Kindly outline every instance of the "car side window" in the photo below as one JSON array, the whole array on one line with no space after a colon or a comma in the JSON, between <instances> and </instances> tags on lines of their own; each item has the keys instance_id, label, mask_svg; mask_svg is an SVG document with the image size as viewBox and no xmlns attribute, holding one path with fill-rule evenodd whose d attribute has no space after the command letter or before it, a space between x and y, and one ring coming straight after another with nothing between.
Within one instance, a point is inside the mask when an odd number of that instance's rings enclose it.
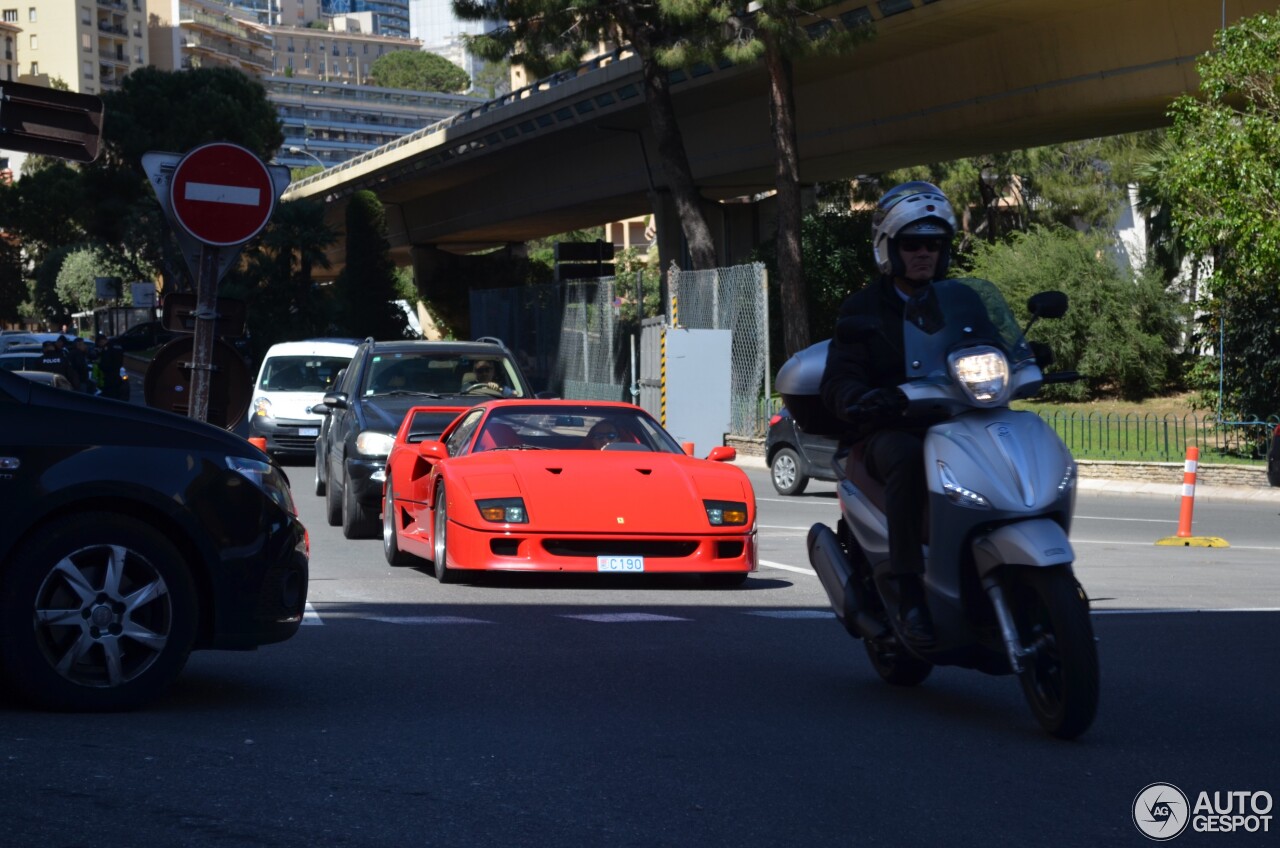
<instances>
[{"instance_id":1,"label":"car side window","mask_svg":"<svg viewBox=\"0 0 1280 848\"><path fill-rule=\"evenodd\" d=\"M484 409L474 409L468 413L466 417L450 436L446 444L449 456L456 456L464 452L484 414Z\"/></svg>"}]
</instances>

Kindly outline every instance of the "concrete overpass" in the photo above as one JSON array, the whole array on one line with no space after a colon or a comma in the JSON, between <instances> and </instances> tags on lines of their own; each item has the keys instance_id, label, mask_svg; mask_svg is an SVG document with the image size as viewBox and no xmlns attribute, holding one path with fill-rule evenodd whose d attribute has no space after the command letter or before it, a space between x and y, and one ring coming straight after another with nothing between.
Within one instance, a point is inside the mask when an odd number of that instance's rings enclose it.
<instances>
[{"instance_id":1,"label":"concrete overpass","mask_svg":"<svg viewBox=\"0 0 1280 848\"><path fill-rule=\"evenodd\" d=\"M830 6L829 16L849 23L871 18L878 37L845 56L808 61L795 69L801 177L805 183L832 180L891 168L1162 126L1170 100L1199 86L1194 61L1211 47L1214 33L1226 23L1276 7L1260 0L856 0ZM346 199L357 190L372 189L387 206L390 237L398 263L425 267L432 249L460 253L557 234L657 210L663 256L679 228L661 202L662 178L643 102L636 57L623 53L447 120L291 186L284 198L321 197L329 204L329 221L341 230ZM742 206L716 203L772 189L772 148L763 67L701 67L676 75L673 92L695 176L711 206L725 262L731 261L743 227ZM343 262L341 243L332 255L335 275Z\"/></svg>"}]
</instances>

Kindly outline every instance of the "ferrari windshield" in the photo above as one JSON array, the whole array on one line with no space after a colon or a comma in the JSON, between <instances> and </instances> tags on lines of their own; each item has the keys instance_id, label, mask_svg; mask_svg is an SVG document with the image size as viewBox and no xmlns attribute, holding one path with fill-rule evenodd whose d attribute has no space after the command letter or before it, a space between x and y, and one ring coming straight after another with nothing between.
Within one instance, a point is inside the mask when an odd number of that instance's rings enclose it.
<instances>
[{"instance_id":1,"label":"ferrari windshield","mask_svg":"<svg viewBox=\"0 0 1280 848\"><path fill-rule=\"evenodd\" d=\"M976 278L960 278L938 281L927 287L923 294L908 300L904 314L904 339L908 379L947 378L947 356L958 348L989 345L1001 350L1015 369L1025 362L1035 359L1018 323L998 289L988 281Z\"/></svg>"},{"instance_id":2,"label":"ferrari windshield","mask_svg":"<svg viewBox=\"0 0 1280 848\"><path fill-rule=\"evenodd\" d=\"M644 451L653 452L683 453L679 445L656 421L641 409L617 406L577 405L533 406L521 405L510 408L497 407L488 414L473 443L472 452L509 449Z\"/></svg>"}]
</instances>

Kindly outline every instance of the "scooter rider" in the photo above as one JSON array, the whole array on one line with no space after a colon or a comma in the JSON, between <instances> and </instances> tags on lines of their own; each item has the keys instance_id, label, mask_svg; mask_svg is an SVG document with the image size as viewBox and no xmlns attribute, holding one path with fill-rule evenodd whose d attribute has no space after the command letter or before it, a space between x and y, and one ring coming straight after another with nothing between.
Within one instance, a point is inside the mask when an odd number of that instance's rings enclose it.
<instances>
[{"instance_id":1,"label":"scooter rider","mask_svg":"<svg viewBox=\"0 0 1280 848\"><path fill-rule=\"evenodd\" d=\"M849 424L849 442L864 441L865 470L884 487L891 570L898 597L896 623L901 636L914 647L928 647L935 637L923 587L923 508L928 499L923 460L923 437L928 426L936 420L905 416L906 398L896 386L906 381L903 322L908 303L925 295L931 282L945 278L957 224L953 208L941 190L928 182L913 181L892 188L880 199L873 217L873 251L881 276L875 283L845 298L838 319L855 319L859 330L853 339L832 338L821 384L821 398L830 411ZM852 477L854 459L851 451L848 471Z\"/></svg>"}]
</instances>

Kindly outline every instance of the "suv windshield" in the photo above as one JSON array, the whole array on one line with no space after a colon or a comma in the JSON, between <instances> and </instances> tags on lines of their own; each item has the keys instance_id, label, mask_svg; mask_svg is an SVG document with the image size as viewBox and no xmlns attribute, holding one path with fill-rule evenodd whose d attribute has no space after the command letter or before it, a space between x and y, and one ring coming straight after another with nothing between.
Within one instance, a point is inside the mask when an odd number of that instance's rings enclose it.
<instances>
[{"instance_id":1,"label":"suv windshield","mask_svg":"<svg viewBox=\"0 0 1280 848\"><path fill-rule=\"evenodd\" d=\"M515 372L513 363L501 354L495 354L491 357L475 356L468 354L407 351L402 352L375 354L371 360L362 391L365 396L403 392L434 394L462 394L475 387L493 384L507 397L524 397L523 384Z\"/></svg>"}]
</instances>

